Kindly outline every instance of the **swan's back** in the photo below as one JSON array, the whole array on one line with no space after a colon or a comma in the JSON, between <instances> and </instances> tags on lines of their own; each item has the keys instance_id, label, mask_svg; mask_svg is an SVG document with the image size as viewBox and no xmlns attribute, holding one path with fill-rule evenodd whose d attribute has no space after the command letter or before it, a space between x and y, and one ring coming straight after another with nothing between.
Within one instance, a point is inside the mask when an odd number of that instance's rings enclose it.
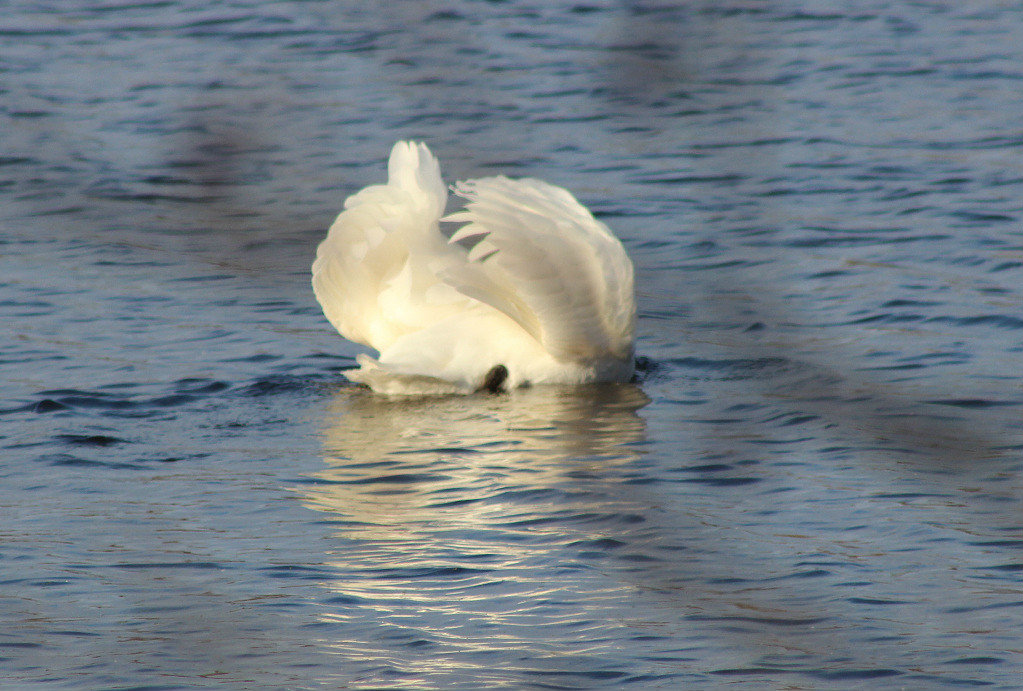
<instances>
[{"instance_id":1,"label":"swan's back","mask_svg":"<svg viewBox=\"0 0 1023 691\"><path fill-rule=\"evenodd\" d=\"M350 197L319 249L313 267L313 289L328 319L344 337L381 351L378 359L360 355L360 369L346 373L350 378L387 393L425 393L474 390L495 383L508 388L527 383L574 383L627 380L632 375L635 314L632 265L618 240L565 190L538 180L495 177L457 183L453 190L468 200L465 209L442 219L446 196L437 161L423 144L399 142L391 152L388 184L370 186ZM441 221L464 224L449 238L440 231Z\"/></svg>"}]
</instances>

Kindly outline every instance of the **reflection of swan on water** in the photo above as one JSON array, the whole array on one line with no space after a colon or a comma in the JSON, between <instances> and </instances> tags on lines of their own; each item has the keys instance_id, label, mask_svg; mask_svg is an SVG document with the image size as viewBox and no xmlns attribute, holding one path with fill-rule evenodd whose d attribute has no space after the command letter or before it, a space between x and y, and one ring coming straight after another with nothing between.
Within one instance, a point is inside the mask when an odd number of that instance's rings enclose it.
<instances>
[{"instance_id":1,"label":"reflection of swan on water","mask_svg":"<svg viewBox=\"0 0 1023 691\"><path fill-rule=\"evenodd\" d=\"M572 384L627 381L632 377L635 316L632 265L619 241L566 190L535 179L514 180L501 176L456 183L454 192L468 200L465 209L442 218L448 198L437 161L424 144L398 142L391 151L388 183L368 187L351 196L318 249L312 271L314 291L329 321L347 338L379 350L379 358L359 355L360 368L346 373L349 378L386 394L465 393L480 389L510 389L530 383ZM463 224L450 238L440 231L441 221Z\"/></svg>"},{"instance_id":2,"label":"reflection of swan on water","mask_svg":"<svg viewBox=\"0 0 1023 691\"><path fill-rule=\"evenodd\" d=\"M517 388L504 396L384 397L353 387L338 387L333 404L324 413L321 433L325 466L298 486L304 505L319 512L334 534L324 544L331 576L322 582L334 595L322 606L323 642L338 653L347 673L364 687L470 688L524 688L561 671L564 657L589 670L606 654L615 655L617 640L596 624L616 615L621 586L590 565L579 553L634 541L641 550L641 532L649 529L639 516L651 508L643 486L631 484L645 452L645 422L637 413L650 400L633 384Z\"/></svg>"},{"instance_id":3,"label":"reflection of swan on water","mask_svg":"<svg viewBox=\"0 0 1023 691\"><path fill-rule=\"evenodd\" d=\"M325 466L298 487L304 504L320 513L334 534L324 543L331 574L322 584L333 593L321 612L323 643L336 652L359 687L449 688L525 688L549 677L562 685L564 664L593 669L605 654L616 655L617 640L598 624L623 615L617 595L623 587L581 556L586 550L633 542L641 550L646 522L636 517L650 510L644 487L631 485L645 450L645 421L636 413L649 399L633 384L518 388L502 396L384 397L351 387L338 388L333 406L325 411L322 435Z\"/></svg>"},{"instance_id":4,"label":"reflection of swan on water","mask_svg":"<svg viewBox=\"0 0 1023 691\"><path fill-rule=\"evenodd\" d=\"M577 474L593 475L602 489L616 484L642 452L639 447L645 437L645 422L636 414L649 400L636 385L626 384L517 390L499 398L485 397L393 400L341 389L324 433L324 453L328 468L315 474L316 481L302 490L310 507L346 515L370 532L406 537L421 521L446 520L476 528L490 520L501 522L509 516L501 496L513 491L548 491L561 486L576 492L582 482ZM621 497L608 496L606 510L612 511Z\"/></svg>"}]
</instances>

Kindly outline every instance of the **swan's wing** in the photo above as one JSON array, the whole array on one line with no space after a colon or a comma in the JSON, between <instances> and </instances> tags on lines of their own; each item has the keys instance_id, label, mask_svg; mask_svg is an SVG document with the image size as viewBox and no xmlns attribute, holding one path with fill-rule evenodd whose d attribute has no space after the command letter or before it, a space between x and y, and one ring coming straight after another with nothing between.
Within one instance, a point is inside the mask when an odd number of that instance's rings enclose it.
<instances>
[{"instance_id":1,"label":"swan's wing","mask_svg":"<svg viewBox=\"0 0 1023 691\"><path fill-rule=\"evenodd\" d=\"M550 354L561 360L585 362L610 357L622 360L631 358L635 320L633 267L621 244L605 225L596 220L567 190L535 179L513 180L502 176L461 182L454 187L455 193L468 199L465 210L450 215L442 220L466 223L451 238L452 244L477 239L465 264L450 266L441 276L461 292L506 314L537 339Z\"/></svg>"},{"instance_id":2,"label":"swan's wing","mask_svg":"<svg viewBox=\"0 0 1023 691\"><path fill-rule=\"evenodd\" d=\"M456 249L448 246L437 225L448 198L437 160L422 143L398 142L392 150L388 165L389 179L386 184L370 186L349 197L318 250L312 269L314 292L328 319L344 337L382 351L403 335L446 316L457 302L465 303L465 298L437 279L436 266L447 262Z\"/></svg>"}]
</instances>

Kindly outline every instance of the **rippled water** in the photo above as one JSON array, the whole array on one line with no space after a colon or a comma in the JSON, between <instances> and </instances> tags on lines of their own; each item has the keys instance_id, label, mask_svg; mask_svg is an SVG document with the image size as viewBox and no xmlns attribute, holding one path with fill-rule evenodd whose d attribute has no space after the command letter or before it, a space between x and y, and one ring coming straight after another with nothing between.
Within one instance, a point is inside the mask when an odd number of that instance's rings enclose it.
<instances>
[{"instance_id":1,"label":"rippled water","mask_svg":"<svg viewBox=\"0 0 1023 691\"><path fill-rule=\"evenodd\" d=\"M1023 10L1004 2L406 2L40 2L18 2L0 19L0 378L0 665L5 687L176 689L210 685L231 688L1018 688L1023 668L1023 231ZM358 351L331 331L313 300L307 274L315 246L347 193L381 178L392 141L422 137L444 161L448 179L500 172L539 176L572 189L619 233L637 264L642 378L635 385L391 402L348 385L340 374Z\"/></svg>"}]
</instances>

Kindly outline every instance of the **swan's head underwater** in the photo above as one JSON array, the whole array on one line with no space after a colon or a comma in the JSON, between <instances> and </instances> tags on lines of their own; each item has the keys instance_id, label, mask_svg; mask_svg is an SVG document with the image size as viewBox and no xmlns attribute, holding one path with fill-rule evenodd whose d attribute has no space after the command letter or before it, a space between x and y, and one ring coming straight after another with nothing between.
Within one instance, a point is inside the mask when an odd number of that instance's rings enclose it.
<instances>
[{"instance_id":1,"label":"swan's head underwater","mask_svg":"<svg viewBox=\"0 0 1023 691\"><path fill-rule=\"evenodd\" d=\"M532 384L576 384L630 381L634 372L635 299L633 266L620 241L564 188L535 179L498 176L457 182L451 190L467 202L462 210L443 216L449 196L437 160L423 143L400 141L391 149L387 183L368 186L350 196L319 247L312 268L312 287L327 318L343 337L379 351L379 357L357 356L359 367L345 372L347 377L380 393L412 395L499 391Z\"/></svg>"}]
</instances>

